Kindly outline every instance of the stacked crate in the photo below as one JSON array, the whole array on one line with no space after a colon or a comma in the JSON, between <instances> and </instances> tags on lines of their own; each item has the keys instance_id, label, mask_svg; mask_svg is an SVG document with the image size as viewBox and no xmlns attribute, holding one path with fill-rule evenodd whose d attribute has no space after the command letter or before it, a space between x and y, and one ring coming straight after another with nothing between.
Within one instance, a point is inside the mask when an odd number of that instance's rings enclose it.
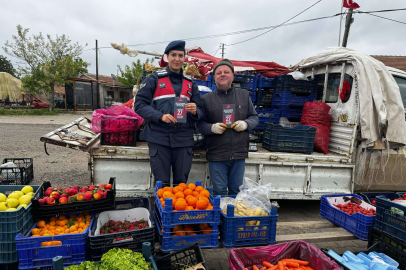
<instances>
[{"instance_id":1,"label":"stacked crate","mask_svg":"<svg viewBox=\"0 0 406 270\"><path fill-rule=\"evenodd\" d=\"M154 216L155 222L159 236L160 248L162 252L168 252L182 249L197 243L199 244L201 248L217 248L218 246L220 215L220 197L210 198L210 202L213 206L213 210L199 210L177 211L173 210L172 203L172 199L168 198L165 199L164 208L162 205L157 194L157 191L162 188L162 181L156 181L156 188L154 193L155 197L155 205ZM180 236L172 234L172 230L177 225L185 225L190 224L195 225L205 223L206 223L210 226L212 230L210 234L201 234L197 231L195 235L188 235ZM196 181L195 186L202 186L202 181Z\"/></svg>"}]
</instances>

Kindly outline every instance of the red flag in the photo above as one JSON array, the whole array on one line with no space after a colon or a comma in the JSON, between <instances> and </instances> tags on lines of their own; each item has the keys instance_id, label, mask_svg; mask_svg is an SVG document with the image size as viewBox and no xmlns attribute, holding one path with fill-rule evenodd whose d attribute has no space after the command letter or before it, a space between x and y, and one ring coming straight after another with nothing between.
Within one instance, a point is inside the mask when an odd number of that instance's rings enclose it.
<instances>
[{"instance_id":1,"label":"red flag","mask_svg":"<svg viewBox=\"0 0 406 270\"><path fill-rule=\"evenodd\" d=\"M359 5L352 0L344 0L343 3L343 7L346 8L356 9L360 7Z\"/></svg>"}]
</instances>

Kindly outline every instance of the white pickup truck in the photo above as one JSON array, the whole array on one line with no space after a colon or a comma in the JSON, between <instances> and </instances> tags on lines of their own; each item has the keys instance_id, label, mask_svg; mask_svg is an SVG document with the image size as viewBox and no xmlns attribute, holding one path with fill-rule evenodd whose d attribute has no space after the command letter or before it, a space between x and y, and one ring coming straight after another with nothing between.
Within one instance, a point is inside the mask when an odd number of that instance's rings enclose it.
<instances>
[{"instance_id":1,"label":"white pickup truck","mask_svg":"<svg viewBox=\"0 0 406 270\"><path fill-rule=\"evenodd\" d=\"M307 77L315 77L319 82L318 99L320 98L332 107L337 106L338 98L336 85L344 80L348 81L351 86L351 92L347 101L340 104L346 112L347 118L332 119L329 149L328 155L315 152L309 155L303 154L279 152L271 152L264 149L258 144L258 152L249 152L249 157L246 161L245 177L251 178L263 184L272 183L272 199L304 199L317 200L324 194L341 194L362 191L406 191L406 181L403 181L406 170L401 168L406 164L406 157L405 146L397 150L364 150L360 147L359 114L360 108L359 103L358 74L351 61L333 62L322 65L309 66L301 70ZM109 177L116 176L118 197L147 196L152 194L155 187L154 179L150 169L148 148L146 143L138 143L136 147L108 146L102 146L99 142L99 135L89 129L90 120L81 118L76 121L41 137L41 141L81 150L89 152L89 169L91 173L91 181L96 185L103 182ZM188 182L202 180L204 186L212 186L204 150L194 150L193 155L193 163ZM406 72L388 67L389 71L395 79L399 87L404 105L406 105ZM61 134L72 136L76 134L76 139L65 140ZM385 164L381 166L383 158Z\"/></svg>"}]
</instances>

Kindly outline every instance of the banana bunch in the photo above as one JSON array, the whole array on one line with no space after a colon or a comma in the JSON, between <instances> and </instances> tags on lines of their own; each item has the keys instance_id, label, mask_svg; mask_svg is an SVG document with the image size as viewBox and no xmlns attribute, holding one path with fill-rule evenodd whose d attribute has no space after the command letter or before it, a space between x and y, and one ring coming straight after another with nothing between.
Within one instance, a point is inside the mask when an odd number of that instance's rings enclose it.
<instances>
[{"instance_id":1,"label":"banana bunch","mask_svg":"<svg viewBox=\"0 0 406 270\"><path fill-rule=\"evenodd\" d=\"M235 216L247 217L254 216L267 216L268 214L260 207L253 208L248 206L248 204L244 201L239 201L236 201L234 206L235 206L234 210ZM253 225L260 225L260 221L258 221L252 220L254 221L250 221L246 222L246 225L252 226ZM225 208L222 210L224 214L227 214L227 207L223 207ZM242 227L237 229L242 230Z\"/></svg>"}]
</instances>

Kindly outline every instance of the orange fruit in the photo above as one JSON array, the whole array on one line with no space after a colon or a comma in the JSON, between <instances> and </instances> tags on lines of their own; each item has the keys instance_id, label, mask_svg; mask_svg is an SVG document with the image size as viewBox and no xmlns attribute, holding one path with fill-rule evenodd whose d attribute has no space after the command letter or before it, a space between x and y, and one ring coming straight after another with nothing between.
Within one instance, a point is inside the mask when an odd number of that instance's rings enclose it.
<instances>
[{"instance_id":1,"label":"orange fruit","mask_svg":"<svg viewBox=\"0 0 406 270\"><path fill-rule=\"evenodd\" d=\"M192 190L193 192L195 190L196 186L195 184L191 183L188 185L188 188Z\"/></svg>"},{"instance_id":2,"label":"orange fruit","mask_svg":"<svg viewBox=\"0 0 406 270\"><path fill-rule=\"evenodd\" d=\"M184 209L187 211L190 210L194 210L194 207L192 206L188 206Z\"/></svg>"},{"instance_id":3,"label":"orange fruit","mask_svg":"<svg viewBox=\"0 0 406 270\"><path fill-rule=\"evenodd\" d=\"M193 196L198 197L200 195L199 192L195 191L193 191Z\"/></svg>"},{"instance_id":4,"label":"orange fruit","mask_svg":"<svg viewBox=\"0 0 406 270\"><path fill-rule=\"evenodd\" d=\"M83 216L79 216L77 220L79 223L83 221L84 219L84 217Z\"/></svg>"},{"instance_id":5,"label":"orange fruit","mask_svg":"<svg viewBox=\"0 0 406 270\"><path fill-rule=\"evenodd\" d=\"M173 227L173 232L179 231L184 229L183 225L175 225L174 229Z\"/></svg>"},{"instance_id":6,"label":"orange fruit","mask_svg":"<svg viewBox=\"0 0 406 270\"><path fill-rule=\"evenodd\" d=\"M190 189L185 189L187 190L183 190L185 191L183 192L185 196L192 195L193 193L194 192Z\"/></svg>"},{"instance_id":7,"label":"orange fruit","mask_svg":"<svg viewBox=\"0 0 406 270\"><path fill-rule=\"evenodd\" d=\"M185 236L186 234L186 232L184 231L177 231L176 235L177 233L178 235L179 236Z\"/></svg>"},{"instance_id":8,"label":"orange fruit","mask_svg":"<svg viewBox=\"0 0 406 270\"><path fill-rule=\"evenodd\" d=\"M199 229L202 230L208 227L209 227L207 223L202 223L200 224L199 225Z\"/></svg>"},{"instance_id":9,"label":"orange fruit","mask_svg":"<svg viewBox=\"0 0 406 270\"><path fill-rule=\"evenodd\" d=\"M79 224L79 228L83 228L87 225L86 224L82 222Z\"/></svg>"},{"instance_id":10,"label":"orange fruit","mask_svg":"<svg viewBox=\"0 0 406 270\"><path fill-rule=\"evenodd\" d=\"M175 194L178 192L181 192L179 191L183 192L183 188L178 186L177 186L173 188L172 192Z\"/></svg>"},{"instance_id":11,"label":"orange fruit","mask_svg":"<svg viewBox=\"0 0 406 270\"><path fill-rule=\"evenodd\" d=\"M195 233L188 233L190 234L186 234L189 235L198 235Z\"/></svg>"},{"instance_id":12,"label":"orange fruit","mask_svg":"<svg viewBox=\"0 0 406 270\"><path fill-rule=\"evenodd\" d=\"M174 195L178 198L185 198L185 196L183 192L181 191L178 192Z\"/></svg>"},{"instance_id":13,"label":"orange fruit","mask_svg":"<svg viewBox=\"0 0 406 270\"><path fill-rule=\"evenodd\" d=\"M45 227L46 229L47 227L48 231L51 225L47 224L46 223Z\"/></svg>"},{"instance_id":14,"label":"orange fruit","mask_svg":"<svg viewBox=\"0 0 406 270\"><path fill-rule=\"evenodd\" d=\"M79 223L80 222L75 221L74 224L75 225L77 226Z\"/></svg>"},{"instance_id":15,"label":"orange fruit","mask_svg":"<svg viewBox=\"0 0 406 270\"><path fill-rule=\"evenodd\" d=\"M184 183L179 184L178 186L183 188L183 190L187 189L189 187Z\"/></svg>"},{"instance_id":16,"label":"orange fruit","mask_svg":"<svg viewBox=\"0 0 406 270\"><path fill-rule=\"evenodd\" d=\"M56 222L55 221L51 221L49 224L49 225L54 226L56 225Z\"/></svg>"},{"instance_id":17,"label":"orange fruit","mask_svg":"<svg viewBox=\"0 0 406 270\"><path fill-rule=\"evenodd\" d=\"M205 210L207 208L209 203L205 200L201 199L197 201L196 205L196 209L203 210Z\"/></svg>"},{"instance_id":18,"label":"orange fruit","mask_svg":"<svg viewBox=\"0 0 406 270\"><path fill-rule=\"evenodd\" d=\"M162 189L158 189L157 194L158 197L161 198L164 192L164 190Z\"/></svg>"},{"instance_id":19,"label":"orange fruit","mask_svg":"<svg viewBox=\"0 0 406 270\"><path fill-rule=\"evenodd\" d=\"M206 201L207 203L211 203L210 202L208 198L202 195L198 196L199 201L201 199L202 199Z\"/></svg>"},{"instance_id":20,"label":"orange fruit","mask_svg":"<svg viewBox=\"0 0 406 270\"><path fill-rule=\"evenodd\" d=\"M51 223L52 221L56 221L58 219L55 217L51 217L50 219Z\"/></svg>"},{"instance_id":21,"label":"orange fruit","mask_svg":"<svg viewBox=\"0 0 406 270\"><path fill-rule=\"evenodd\" d=\"M213 210L213 206L209 205L206 209L207 210Z\"/></svg>"},{"instance_id":22,"label":"orange fruit","mask_svg":"<svg viewBox=\"0 0 406 270\"><path fill-rule=\"evenodd\" d=\"M41 230L37 228L33 228L35 229L32 229L31 233L34 235L37 235L40 231Z\"/></svg>"},{"instance_id":23,"label":"orange fruit","mask_svg":"<svg viewBox=\"0 0 406 270\"><path fill-rule=\"evenodd\" d=\"M64 220L60 220L58 223L59 226L63 226L67 224L68 223Z\"/></svg>"},{"instance_id":24,"label":"orange fruit","mask_svg":"<svg viewBox=\"0 0 406 270\"><path fill-rule=\"evenodd\" d=\"M51 227L50 225L48 229L51 231L55 229L56 227L51 225Z\"/></svg>"},{"instance_id":25,"label":"orange fruit","mask_svg":"<svg viewBox=\"0 0 406 270\"><path fill-rule=\"evenodd\" d=\"M177 202L177 199L175 198L171 198L172 200L172 207L176 207L175 206Z\"/></svg>"},{"instance_id":26,"label":"orange fruit","mask_svg":"<svg viewBox=\"0 0 406 270\"><path fill-rule=\"evenodd\" d=\"M184 231L188 236L189 234L194 232L194 229L190 227L185 227Z\"/></svg>"},{"instance_id":27,"label":"orange fruit","mask_svg":"<svg viewBox=\"0 0 406 270\"><path fill-rule=\"evenodd\" d=\"M206 197L207 198L211 197L210 196L210 192L207 190L202 190L200 193L200 195L202 195Z\"/></svg>"},{"instance_id":28,"label":"orange fruit","mask_svg":"<svg viewBox=\"0 0 406 270\"><path fill-rule=\"evenodd\" d=\"M42 235L37 234L35 235L30 236L32 237L40 237Z\"/></svg>"},{"instance_id":29,"label":"orange fruit","mask_svg":"<svg viewBox=\"0 0 406 270\"><path fill-rule=\"evenodd\" d=\"M191 197L190 199L189 197L188 204L190 206L195 207L197 202L198 202L198 199L195 197Z\"/></svg>"},{"instance_id":30,"label":"orange fruit","mask_svg":"<svg viewBox=\"0 0 406 270\"><path fill-rule=\"evenodd\" d=\"M192 195L187 195L185 199L186 201L187 203L188 201L191 197L195 197Z\"/></svg>"},{"instance_id":31,"label":"orange fruit","mask_svg":"<svg viewBox=\"0 0 406 270\"><path fill-rule=\"evenodd\" d=\"M77 230L77 227L74 225L70 227L69 230L71 232L73 232Z\"/></svg>"},{"instance_id":32,"label":"orange fruit","mask_svg":"<svg viewBox=\"0 0 406 270\"><path fill-rule=\"evenodd\" d=\"M170 191L172 194L172 188L170 187L164 187L163 190L166 191Z\"/></svg>"},{"instance_id":33,"label":"orange fruit","mask_svg":"<svg viewBox=\"0 0 406 270\"><path fill-rule=\"evenodd\" d=\"M205 189L201 186L197 186L195 189L195 191L200 192Z\"/></svg>"},{"instance_id":34,"label":"orange fruit","mask_svg":"<svg viewBox=\"0 0 406 270\"><path fill-rule=\"evenodd\" d=\"M162 197L165 198L169 197L173 195L172 191L166 191L164 192Z\"/></svg>"},{"instance_id":35,"label":"orange fruit","mask_svg":"<svg viewBox=\"0 0 406 270\"><path fill-rule=\"evenodd\" d=\"M211 234L212 233L212 229L209 227L205 228L203 231L202 229L202 234Z\"/></svg>"},{"instance_id":36,"label":"orange fruit","mask_svg":"<svg viewBox=\"0 0 406 270\"><path fill-rule=\"evenodd\" d=\"M176 233L171 236L174 237L181 236L179 235Z\"/></svg>"},{"instance_id":37,"label":"orange fruit","mask_svg":"<svg viewBox=\"0 0 406 270\"><path fill-rule=\"evenodd\" d=\"M57 218L60 220L66 219L66 215L61 215Z\"/></svg>"},{"instance_id":38,"label":"orange fruit","mask_svg":"<svg viewBox=\"0 0 406 270\"><path fill-rule=\"evenodd\" d=\"M175 209L179 211L184 211L188 205L187 204L185 201L179 200L181 201L177 201L175 205Z\"/></svg>"},{"instance_id":39,"label":"orange fruit","mask_svg":"<svg viewBox=\"0 0 406 270\"><path fill-rule=\"evenodd\" d=\"M51 244L48 242L43 242L42 241L41 246L48 246Z\"/></svg>"},{"instance_id":40,"label":"orange fruit","mask_svg":"<svg viewBox=\"0 0 406 270\"><path fill-rule=\"evenodd\" d=\"M46 224L45 221L42 220L38 222L37 225L38 228L44 228Z\"/></svg>"}]
</instances>

